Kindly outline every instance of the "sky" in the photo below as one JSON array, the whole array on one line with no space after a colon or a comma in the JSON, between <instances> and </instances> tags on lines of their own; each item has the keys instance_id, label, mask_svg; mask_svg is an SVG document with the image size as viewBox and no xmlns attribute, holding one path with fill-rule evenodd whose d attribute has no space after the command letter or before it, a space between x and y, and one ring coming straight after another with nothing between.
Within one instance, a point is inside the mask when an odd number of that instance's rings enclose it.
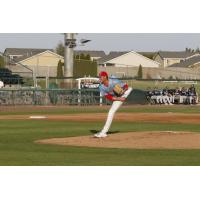
<instances>
[{"instance_id":1,"label":"sky","mask_svg":"<svg viewBox=\"0 0 200 200\"><path fill-rule=\"evenodd\" d=\"M111 51L127 51L131 50L136 51L156 51L160 50L167 51L180 51L185 50L186 47L195 49L200 46L200 33L80 33L76 35L77 41L80 41L80 39L90 39L91 41L84 46L77 46L76 49L83 50L101 50L108 54ZM60 41L61 43L64 39L64 35L60 33L0 33L0 51L3 52L7 48L55 48Z\"/></svg>"}]
</instances>

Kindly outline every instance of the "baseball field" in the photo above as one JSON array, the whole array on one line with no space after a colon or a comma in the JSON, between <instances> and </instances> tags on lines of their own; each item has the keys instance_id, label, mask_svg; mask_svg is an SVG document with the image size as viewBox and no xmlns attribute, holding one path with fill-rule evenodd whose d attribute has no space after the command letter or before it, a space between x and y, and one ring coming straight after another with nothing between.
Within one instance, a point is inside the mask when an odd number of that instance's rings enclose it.
<instances>
[{"instance_id":1,"label":"baseball field","mask_svg":"<svg viewBox=\"0 0 200 200\"><path fill-rule=\"evenodd\" d=\"M0 107L0 165L3 166L200 166L200 106L196 105L192 106L181 105L173 106L152 106L148 105L138 106L122 106L115 117L108 137L99 139L92 137L94 133L100 130L105 122L109 106L81 106L76 106L72 107L68 106L11 106Z\"/></svg>"}]
</instances>

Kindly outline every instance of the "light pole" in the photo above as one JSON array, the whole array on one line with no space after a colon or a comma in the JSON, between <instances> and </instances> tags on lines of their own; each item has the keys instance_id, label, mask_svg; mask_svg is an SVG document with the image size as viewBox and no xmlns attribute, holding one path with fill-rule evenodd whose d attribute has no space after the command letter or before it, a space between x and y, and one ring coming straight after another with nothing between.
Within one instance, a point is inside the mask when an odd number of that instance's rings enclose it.
<instances>
[{"instance_id":1,"label":"light pole","mask_svg":"<svg viewBox=\"0 0 200 200\"><path fill-rule=\"evenodd\" d=\"M73 63L74 51L74 47L76 47L76 43L75 34L73 33L67 33L63 34L65 35L65 41L64 46L65 44L64 58L65 62L64 63L64 76L67 77L73 77Z\"/></svg>"},{"instance_id":2,"label":"light pole","mask_svg":"<svg viewBox=\"0 0 200 200\"><path fill-rule=\"evenodd\" d=\"M67 79L71 77L73 77L73 71L74 61L73 63L74 57L74 49L77 45L75 35L77 34L73 33L64 33L64 48L65 46L64 55L64 77L68 78L66 79L64 80L66 88L72 84L72 79ZM84 46L83 45L92 40L81 39L80 44L80 45Z\"/></svg>"}]
</instances>

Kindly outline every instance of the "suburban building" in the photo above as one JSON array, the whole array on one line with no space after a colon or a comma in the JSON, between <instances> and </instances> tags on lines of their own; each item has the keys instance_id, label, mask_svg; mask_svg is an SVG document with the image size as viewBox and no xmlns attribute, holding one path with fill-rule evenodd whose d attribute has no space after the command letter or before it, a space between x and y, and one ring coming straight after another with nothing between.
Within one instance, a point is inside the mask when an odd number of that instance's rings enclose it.
<instances>
[{"instance_id":1,"label":"suburban building","mask_svg":"<svg viewBox=\"0 0 200 200\"><path fill-rule=\"evenodd\" d=\"M157 62L142 55L136 52L132 51L128 52L110 52L107 56L103 57L98 60L98 65L103 66L123 67L139 67L141 64L142 66L143 67L158 68L160 65L161 64Z\"/></svg>"},{"instance_id":2,"label":"suburban building","mask_svg":"<svg viewBox=\"0 0 200 200\"><path fill-rule=\"evenodd\" d=\"M35 55L43 52L48 50L53 52L53 49L41 49L25 48L6 48L4 52L4 56L5 55L11 59L15 60L17 62L25 59Z\"/></svg>"},{"instance_id":3,"label":"suburban building","mask_svg":"<svg viewBox=\"0 0 200 200\"><path fill-rule=\"evenodd\" d=\"M63 63L64 62L64 58L58 54L54 53L52 49L30 49L12 48L8 48L4 51L4 55L6 55L7 61L7 65L6 67L10 69L12 72L17 73L24 77L33 75L36 76L56 76L57 74L57 66L60 59Z\"/></svg>"},{"instance_id":4,"label":"suburban building","mask_svg":"<svg viewBox=\"0 0 200 200\"><path fill-rule=\"evenodd\" d=\"M160 63L160 66L164 68L174 64L179 63L196 55L199 55L199 53L192 52L186 51L160 51L154 56L154 60Z\"/></svg>"},{"instance_id":5,"label":"suburban building","mask_svg":"<svg viewBox=\"0 0 200 200\"><path fill-rule=\"evenodd\" d=\"M144 75L144 79L146 76L145 71L148 69L157 69L160 67L160 63L157 62L139 53L132 51L128 51L118 52L112 51L106 56L98 60L98 72L102 70L106 70L109 74L118 77L136 77L138 73L139 66L141 65L143 69ZM148 55L150 55L148 51L144 53L148 53Z\"/></svg>"},{"instance_id":6,"label":"suburban building","mask_svg":"<svg viewBox=\"0 0 200 200\"><path fill-rule=\"evenodd\" d=\"M200 55L196 55L191 57L187 59L184 59L186 60L180 62L180 63L173 64L168 67L176 68L174 67L187 68L199 68L200 66Z\"/></svg>"}]
</instances>

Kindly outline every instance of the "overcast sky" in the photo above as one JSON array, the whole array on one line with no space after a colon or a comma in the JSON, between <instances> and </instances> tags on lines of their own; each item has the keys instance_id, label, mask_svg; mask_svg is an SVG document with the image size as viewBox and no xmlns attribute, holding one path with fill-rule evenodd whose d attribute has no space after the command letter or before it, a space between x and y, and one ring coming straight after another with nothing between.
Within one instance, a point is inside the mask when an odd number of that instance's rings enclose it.
<instances>
[{"instance_id":1,"label":"overcast sky","mask_svg":"<svg viewBox=\"0 0 200 200\"><path fill-rule=\"evenodd\" d=\"M91 39L92 41L88 43L83 47L78 47L75 49L90 50L102 50L108 53L111 51L124 51L128 50L139 51L152 51L165 50L178 51L185 50L186 47L193 48L195 49L200 46L200 33L174 33L170 34L162 33L80 33L76 36L79 41L82 38L87 39ZM6 48L55 48L58 43L62 41L64 37L63 34L49 33L0 33L0 51L2 52Z\"/></svg>"}]
</instances>

